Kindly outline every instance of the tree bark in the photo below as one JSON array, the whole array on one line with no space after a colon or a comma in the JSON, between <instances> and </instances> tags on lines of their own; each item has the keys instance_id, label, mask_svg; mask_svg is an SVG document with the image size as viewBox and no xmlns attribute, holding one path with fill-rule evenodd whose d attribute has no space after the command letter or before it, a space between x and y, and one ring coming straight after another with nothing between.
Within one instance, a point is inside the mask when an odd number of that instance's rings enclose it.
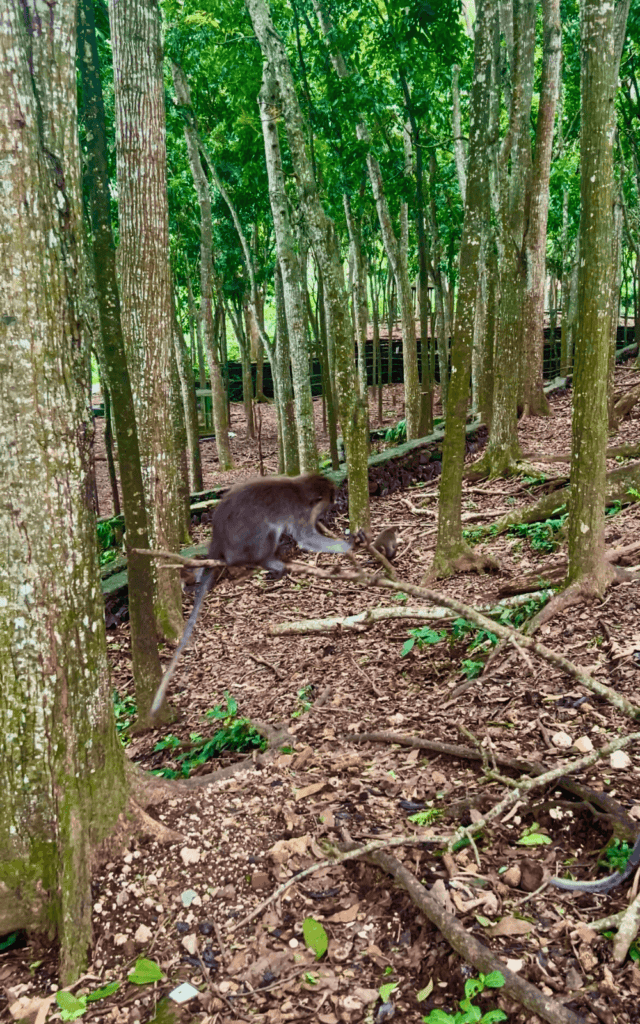
<instances>
[{"instance_id":1,"label":"tree bark","mask_svg":"<svg viewBox=\"0 0 640 1024\"><path fill-rule=\"evenodd\" d=\"M359 395L354 363L353 343L342 259L334 225L321 205L307 149L302 116L286 51L272 21L266 0L245 0L265 62L270 64L278 85L291 156L298 183L298 196L302 218L323 276L326 305L330 320L328 326L335 343L335 376L339 398L341 424L348 464L350 529L354 532L369 526L368 453L367 405Z\"/></svg>"},{"instance_id":2,"label":"tree bark","mask_svg":"<svg viewBox=\"0 0 640 1024\"><path fill-rule=\"evenodd\" d=\"M403 364L407 441L419 437L421 398L418 368L415 323L411 289L406 261L403 257L400 244L394 230L385 192L382 174L378 160L369 147L366 158L367 168L378 215L383 242L397 285L402 324ZM332 23L320 0L313 0L314 5L322 31L330 51L331 61L339 77L346 78L349 74L345 60L341 52L335 48L335 37L332 33ZM370 145L371 139L364 121L360 120L356 127L357 138Z\"/></svg>"},{"instance_id":3,"label":"tree bark","mask_svg":"<svg viewBox=\"0 0 640 1024\"><path fill-rule=\"evenodd\" d=\"M59 937L61 983L73 982L85 967L91 935L91 866L94 847L111 831L128 798L123 755L116 736L111 705L102 598L99 583L95 516L90 510L90 447L93 429L89 404L90 354L80 291L83 233L76 97L76 3L70 2L48 8L45 26L41 4L27 0L5 0L0 17L0 149L6 158L1 162L0 248L0 571L0 891L2 895L1 933L20 928L47 930Z\"/></svg>"},{"instance_id":4,"label":"tree bark","mask_svg":"<svg viewBox=\"0 0 640 1024\"><path fill-rule=\"evenodd\" d=\"M139 548L150 543L136 417L121 320L120 296L117 281L115 249L111 221L105 117L95 30L93 0L83 0L78 23L86 137L86 169L93 243L93 264L100 321L101 349L107 383L113 404L125 522L129 585L128 592L133 677L135 681L138 724L147 725L151 703L162 674L157 644L154 608L154 577L150 561L134 552Z\"/></svg>"},{"instance_id":5,"label":"tree bark","mask_svg":"<svg viewBox=\"0 0 640 1024\"><path fill-rule=\"evenodd\" d=\"M272 366L276 388L278 415L282 437L282 471L288 475L296 475L300 473L299 449L298 445L294 398L290 366L289 339L284 300L282 277L277 261L274 276L274 288L276 311L276 333L274 359Z\"/></svg>"},{"instance_id":6,"label":"tree bark","mask_svg":"<svg viewBox=\"0 0 640 1024\"><path fill-rule=\"evenodd\" d=\"M278 260L282 277L283 295L293 379L299 462L302 472L317 472L318 458L308 362L308 341L303 296L300 260L289 215L278 133L279 98L276 81L269 65L265 63L259 100L269 187L269 196L275 231Z\"/></svg>"},{"instance_id":7,"label":"tree bark","mask_svg":"<svg viewBox=\"0 0 640 1024\"><path fill-rule=\"evenodd\" d=\"M549 415L549 404L543 390L543 351L544 287L546 272L546 254L550 172L554 124L560 74L561 46L560 0L543 0L543 31L544 35L542 75L531 186L529 217L525 241L526 281L523 314L523 344L524 362L522 378L524 415Z\"/></svg>"},{"instance_id":8,"label":"tree bark","mask_svg":"<svg viewBox=\"0 0 640 1024\"><path fill-rule=\"evenodd\" d=\"M617 75L614 56L614 11L612 5L603 5L597 0L581 0L581 181L580 260L578 272L578 316L573 387L571 497L568 527L569 581L580 585L585 592L601 594L611 576L611 567L604 559L604 520L607 434L607 387L610 338L610 302L613 171L612 133L614 124Z\"/></svg>"},{"instance_id":9,"label":"tree bark","mask_svg":"<svg viewBox=\"0 0 640 1024\"><path fill-rule=\"evenodd\" d=\"M154 0L133 0L126 4L108 0L113 55L119 231L119 264L122 305L122 325L137 421L146 507L150 514L149 527L153 546L173 550L182 542L184 522L177 451L172 418L172 303L169 247L164 98L159 12ZM177 639L183 628L181 587L177 574L156 572L156 622L162 636Z\"/></svg>"},{"instance_id":10,"label":"tree bark","mask_svg":"<svg viewBox=\"0 0 640 1024\"><path fill-rule=\"evenodd\" d=\"M470 568L478 562L462 536L461 501L467 416L478 281L478 267L483 238L487 230L490 211L486 153L488 118L488 106L486 102L486 86L491 74L493 24L497 16L497 0L479 0L476 5L476 21L474 51L474 71L470 102L470 123L466 198L459 264L459 278L446 425L443 447L443 461L440 491L437 543L431 575L448 575L456 568Z\"/></svg>"},{"instance_id":11,"label":"tree bark","mask_svg":"<svg viewBox=\"0 0 640 1024\"><path fill-rule=\"evenodd\" d=\"M530 121L533 86L535 38L535 0L513 0L513 35L514 41L510 99L510 119L500 158L502 170L501 192L500 297L500 322L497 334L494 367L494 387L491 435L483 464L491 477L511 472L521 457L517 427L518 398L522 367L523 322L522 318L526 277L525 258L525 236L527 213L531 165Z\"/></svg>"},{"instance_id":12,"label":"tree bark","mask_svg":"<svg viewBox=\"0 0 640 1024\"><path fill-rule=\"evenodd\" d=\"M181 397L184 411L187 440L188 464L188 475L190 492L198 492L203 490L202 468L199 444L199 435L193 367L174 303L173 312L173 331L174 351L179 379Z\"/></svg>"},{"instance_id":13,"label":"tree bark","mask_svg":"<svg viewBox=\"0 0 640 1024\"><path fill-rule=\"evenodd\" d=\"M232 469L233 464L228 434L227 400L224 390L214 336L213 297L214 286L212 216L212 210L209 186L199 153L195 130L195 122L187 79L180 67L172 62L172 73L177 102L184 111L185 121L184 131L192 174L200 211L200 265L201 282L200 319L209 369L212 397L213 418L219 464L222 470Z\"/></svg>"}]
</instances>

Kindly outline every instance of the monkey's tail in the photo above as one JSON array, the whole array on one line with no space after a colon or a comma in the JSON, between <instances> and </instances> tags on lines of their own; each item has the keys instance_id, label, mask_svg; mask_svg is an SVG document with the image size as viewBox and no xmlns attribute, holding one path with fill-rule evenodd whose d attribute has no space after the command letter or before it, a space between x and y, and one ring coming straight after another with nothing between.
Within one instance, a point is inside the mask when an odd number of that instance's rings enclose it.
<instances>
[{"instance_id":1,"label":"monkey's tail","mask_svg":"<svg viewBox=\"0 0 640 1024\"><path fill-rule=\"evenodd\" d=\"M150 713L152 717L156 715L164 701L167 689L181 654L188 644L199 614L203 601L211 586L214 576L214 567L204 569L196 594L192 611L179 644L157 690L152 703Z\"/></svg>"}]
</instances>

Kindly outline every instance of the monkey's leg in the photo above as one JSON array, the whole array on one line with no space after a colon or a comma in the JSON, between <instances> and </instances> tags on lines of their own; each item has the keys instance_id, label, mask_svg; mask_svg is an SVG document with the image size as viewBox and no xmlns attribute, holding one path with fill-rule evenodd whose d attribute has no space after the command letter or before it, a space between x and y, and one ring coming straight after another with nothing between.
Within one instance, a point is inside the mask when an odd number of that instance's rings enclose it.
<instances>
[{"instance_id":1,"label":"monkey's leg","mask_svg":"<svg viewBox=\"0 0 640 1024\"><path fill-rule=\"evenodd\" d=\"M211 567L203 570L200 583L196 594L192 611L179 644L156 692L150 711L151 716L157 714L165 698L166 692L178 661L189 641L197 620L204 599L212 584L215 569Z\"/></svg>"}]
</instances>

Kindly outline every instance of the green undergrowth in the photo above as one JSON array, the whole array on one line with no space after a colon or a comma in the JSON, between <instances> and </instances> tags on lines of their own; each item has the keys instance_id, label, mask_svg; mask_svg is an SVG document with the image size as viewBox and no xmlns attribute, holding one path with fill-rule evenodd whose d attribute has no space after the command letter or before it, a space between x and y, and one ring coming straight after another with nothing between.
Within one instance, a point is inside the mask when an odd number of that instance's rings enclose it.
<instances>
[{"instance_id":1,"label":"green undergrowth","mask_svg":"<svg viewBox=\"0 0 640 1024\"><path fill-rule=\"evenodd\" d=\"M214 760L224 753L245 753L255 749L264 750L268 744L246 718L237 717L238 705L234 698L225 691L226 706L216 706L205 713L206 718L220 723L220 727L212 736L207 738L196 732L190 733L188 745L176 736L171 734L159 741L154 748L154 753L169 751L175 767L166 766L160 769L154 770L153 774L168 778L186 778L195 770L210 760Z\"/></svg>"},{"instance_id":2,"label":"green undergrowth","mask_svg":"<svg viewBox=\"0 0 640 1024\"><path fill-rule=\"evenodd\" d=\"M478 627L459 616L450 627L435 629L431 626L423 626L408 631L408 638L404 643L401 650L401 657L405 657L416 647L420 649L445 643L453 648L462 643L467 657L461 659L460 670L467 678L472 679L480 675L490 651L498 642L498 637L492 631ZM540 610L546 602L546 598L531 598L519 607L502 609L498 615L491 615L498 623L519 629Z\"/></svg>"}]
</instances>

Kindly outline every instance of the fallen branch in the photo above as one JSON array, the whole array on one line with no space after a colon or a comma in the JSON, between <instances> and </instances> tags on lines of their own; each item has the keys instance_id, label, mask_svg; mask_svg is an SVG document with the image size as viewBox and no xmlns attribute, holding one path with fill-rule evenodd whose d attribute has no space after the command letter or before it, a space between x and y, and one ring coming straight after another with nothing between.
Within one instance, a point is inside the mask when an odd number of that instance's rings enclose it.
<instances>
[{"instance_id":1,"label":"fallen branch","mask_svg":"<svg viewBox=\"0 0 640 1024\"><path fill-rule=\"evenodd\" d=\"M394 581L378 576L373 576L362 571L356 573L343 570L332 573L298 562L289 562L287 568L293 571L334 580L341 579L396 592L406 593L425 600L437 606L445 606L482 629L491 631L501 639L509 640L513 635L521 647L532 651L545 660L568 674L592 692L605 699L627 716L635 720L640 720L640 708L634 705L614 689L599 682L587 672L571 661L518 630L489 618L474 608L444 594L403 581Z\"/></svg>"},{"instance_id":2,"label":"fallen branch","mask_svg":"<svg viewBox=\"0 0 640 1024\"><path fill-rule=\"evenodd\" d=\"M369 609L349 616L336 616L320 619L308 619L272 624L269 628L270 635L281 635L320 632L328 632L339 629L344 630L363 631L369 626L381 621L393 619L416 619L424 621L439 621L451 619L453 615L450 609L442 607L397 606ZM479 606L478 610L490 615L498 616L507 609L519 607L531 600L547 600L554 592L548 589L505 600L497 605Z\"/></svg>"},{"instance_id":3,"label":"fallen branch","mask_svg":"<svg viewBox=\"0 0 640 1024\"><path fill-rule=\"evenodd\" d=\"M414 595L435 605L447 607L480 628L492 632L501 639L509 640L514 636L521 647L528 649L574 678L587 689L606 700L623 713L634 720L640 720L640 709L612 688L601 683L574 663L560 655L518 630L489 618L474 608L444 594L407 582L369 574L362 570L350 571L338 568L330 572L301 562L294 561L287 563L288 571L334 581L338 579L387 590ZM139 553L153 557L174 559L180 564L193 564L199 567L220 565L218 561L210 559L193 560L164 550L137 549Z\"/></svg>"},{"instance_id":4,"label":"fallen branch","mask_svg":"<svg viewBox=\"0 0 640 1024\"><path fill-rule=\"evenodd\" d=\"M536 987L510 970L503 961L464 928L454 916L446 912L441 904L432 897L428 891L408 869L390 854L379 851L363 855L363 859L378 867L396 879L406 890L414 903L420 910L438 929L454 950L466 961L485 974L498 970L505 979L504 992L532 1012L551 1024L584 1024L584 1019L554 999L544 994Z\"/></svg>"},{"instance_id":5,"label":"fallen branch","mask_svg":"<svg viewBox=\"0 0 640 1024\"><path fill-rule=\"evenodd\" d=\"M247 915L239 921L229 927L228 931L232 933L243 927L258 916L273 902L279 898L291 887L307 877L328 867L334 867L344 862L362 857L368 853L390 848L428 844L432 844L436 846L444 846L447 842L446 837L419 836L404 836L381 840L374 840L362 847L353 844L353 848L339 852L327 859L320 861L297 873L281 885Z\"/></svg>"},{"instance_id":6,"label":"fallen branch","mask_svg":"<svg viewBox=\"0 0 640 1024\"><path fill-rule=\"evenodd\" d=\"M499 589L501 594L510 595L525 594L530 593L532 587L539 587L542 581L551 583L560 582L565 578L568 565L568 560L565 555L544 564L535 572L521 578L517 581L507 583ZM604 556L605 560L616 565L621 559L627 557L640 549L640 540L627 545L616 548L610 548L606 550Z\"/></svg>"}]
</instances>

